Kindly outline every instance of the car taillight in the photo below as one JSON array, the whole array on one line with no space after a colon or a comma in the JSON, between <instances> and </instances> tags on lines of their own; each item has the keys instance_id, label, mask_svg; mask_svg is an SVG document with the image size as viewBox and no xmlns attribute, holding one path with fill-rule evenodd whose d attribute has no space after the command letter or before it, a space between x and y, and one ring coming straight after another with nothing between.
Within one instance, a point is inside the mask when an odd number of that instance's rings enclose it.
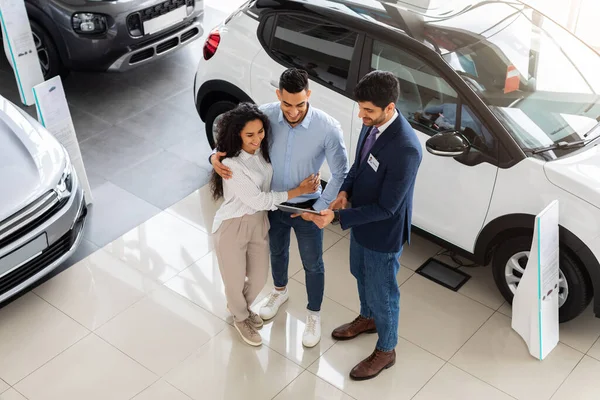
<instances>
[{"instance_id":1,"label":"car taillight","mask_svg":"<svg viewBox=\"0 0 600 400\"><path fill-rule=\"evenodd\" d=\"M204 46L203 52L205 60L209 60L216 52L219 45L221 39L220 34L216 28L209 34Z\"/></svg>"}]
</instances>

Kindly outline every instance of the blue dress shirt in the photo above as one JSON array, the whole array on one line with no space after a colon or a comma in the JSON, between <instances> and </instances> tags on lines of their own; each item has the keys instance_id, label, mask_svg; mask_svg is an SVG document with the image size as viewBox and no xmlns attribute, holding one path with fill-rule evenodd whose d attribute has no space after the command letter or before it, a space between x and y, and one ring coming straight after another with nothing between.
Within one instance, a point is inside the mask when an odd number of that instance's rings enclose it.
<instances>
[{"instance_id":1,"label":"blue dress shirt","mask_svg":"<svg viewBox=\"0 0 600 400\"><path fill-rule=\"evenodd\" d=\"M322 111L309 105L307 113L302 123L292 128L284 117L279 102L260 105L260 110L268 116L271 126L270 157L274 173L270 190L277 191L287 191L295 188L309 175L318 173L326 159L332 175L323 193L320 188L316 193L304 195L290 200L289 203L300 203L314 199L318 199L313 206L315 210L320 211L327 208L336 197L349 169L347 152L344 142L342 129L338 121Z\"/></svg>"}]
</instances>

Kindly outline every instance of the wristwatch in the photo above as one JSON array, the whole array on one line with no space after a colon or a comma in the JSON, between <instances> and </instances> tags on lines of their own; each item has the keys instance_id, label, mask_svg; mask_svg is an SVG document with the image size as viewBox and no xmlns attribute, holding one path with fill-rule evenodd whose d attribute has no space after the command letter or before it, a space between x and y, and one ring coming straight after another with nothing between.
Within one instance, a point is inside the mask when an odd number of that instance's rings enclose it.
<instances>
[{"instance_id":1,"label":"wristwatch","mask_svg":"<svg viewBox=\"0 0 600 400\"><path fill-rule=\"evenodd\" d=\"M339 222L340 215L340 211L338 210L333 210L334 216L334 218L332 222Z\"/></svg>"}]
</instances>

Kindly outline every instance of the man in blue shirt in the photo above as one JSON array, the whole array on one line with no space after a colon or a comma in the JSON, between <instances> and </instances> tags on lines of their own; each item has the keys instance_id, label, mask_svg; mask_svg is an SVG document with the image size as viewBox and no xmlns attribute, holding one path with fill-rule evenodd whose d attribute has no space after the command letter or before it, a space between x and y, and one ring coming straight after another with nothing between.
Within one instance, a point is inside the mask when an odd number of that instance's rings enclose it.
<instances>
[{"instance_id":1,"label":"man in blue shirt","mask_svg":"<svg viewBox=\"0 0 600 400\"><path fill-rule=\"evenodd\" d=\"M320 211L325 210L336 197L349 169L348 160L341 127L338 121L322 111L309 105L310 93L308 75L305 71L292 68L284 71L280 78L279 88L276 92L279 102L267 104L259 107L270 119L271 131L270 155L274 173L271 187L272 191L286 191L297 187L300 182L308 176L318 173L326 159L333 175L324 190L296 198L289 202L292 206ZM319 343L321 335L320 310L324 292L323 231L314 224L301 218L293 218L291 214L277 210L269 213L270 228L269 233L272 272L275 288L260 311L260 316L266 320L273 318L277 313L280 306L288 300L287 290L290 237L292 227L297 237L300 254L305 272L308 298L308 314L302 343L307 347L314 347ZM225 179L231 178L231 171L219 161L224 154L216 153L211 156L211 162L216 172Z\"/></svg>"}]
</instances>

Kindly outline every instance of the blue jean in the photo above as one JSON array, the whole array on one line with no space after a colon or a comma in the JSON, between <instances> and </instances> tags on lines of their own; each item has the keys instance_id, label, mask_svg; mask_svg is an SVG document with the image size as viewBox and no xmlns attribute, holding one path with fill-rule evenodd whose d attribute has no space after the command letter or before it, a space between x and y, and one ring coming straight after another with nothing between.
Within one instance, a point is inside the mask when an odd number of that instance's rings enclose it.
<instances>
[{"instance_id":1,"label":"blue jean","mask_svg":"<svg viewBox=\"0 0 600 400\"><path fill-rule=\"evenodd\" d=\"M357 242L352 233L350 247L350 267L352 275L356 278L360 300L360 314L366 318L374 318L378 336L377 349L381 351L390 351L396 348L398 340L398 329L400 306L400 292L396 277L400 267L399 259L402 251L391 253L383 253L370 250L362 246Z\"/></svg>"},{"instance_id":2,"label":"blue jean","mask_svg":"<svg viewBox=\"0 0 600 400\"><path fill-rule=\"evenodd\" d=\"M293 228L297 238L300 255L305 272L308 300L307 309L313 311L320 311L324 290L324 265L322 257L323 249L323 232L312 222L306 221L301 218L291 218L291 214L277 210L269 212L270 228L269 232L272 274L275 287L285 287L288 283L288 274L290 239L291 229Z\"/></svg>"}]
</instances>

